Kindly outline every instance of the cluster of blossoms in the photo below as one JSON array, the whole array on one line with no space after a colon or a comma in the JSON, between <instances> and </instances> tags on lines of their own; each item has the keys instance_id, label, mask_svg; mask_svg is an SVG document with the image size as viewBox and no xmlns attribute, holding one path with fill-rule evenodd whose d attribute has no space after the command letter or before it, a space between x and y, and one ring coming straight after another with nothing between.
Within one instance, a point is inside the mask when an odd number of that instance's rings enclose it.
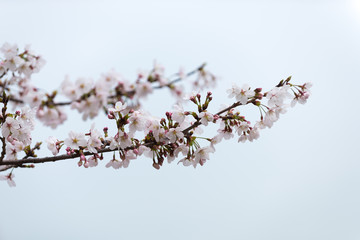
<instances>
[{"instance_id":1,"label":"cluster of blossoms","mask_svg":"<svg viewBox=\"0 0 360 240\"><path fill-rule=\"evenodd\" d=\"M238 142L252 141L259 138L261 129L272 127L273 123L279 119L280 114L285 113L288 106L294 106L297 102L304 104L309 96L311 84L297 85L290 83L291 78L282 81L268 92L263 92L261 88L252 89L247 84L240 87L235 84L228 90L229 98L234 98L234 103L216 113L210 112L208 108L213 96L209 91L204 98L200 93L191 95L187 100L196 105L196 111L185 110L179 100L173 110L165 113L164 118L157 118L139 109L139 99L144 98L156 88L168 87L174 94L176 98L183 98L184 92L176 87L175 83L194 73L198 73L196 86L201 88L214 82L214 76L206 71L203 66L185 75L182 70L174 81L164 77L164 68L156 63L152 71L139 73L136 82L131 84L123 79L120 75L113 71L103 75L98 81L94 82L90 79L80 78L73 83L66 78L61 87L61 92L71 101L62 103L55 102L57 91L50 94L43 94L36 88L29 85L18 86L19 91L13 94L9 81L0 81L3 92L1 100L3 106L0 120L2 129L2 149L0 161L0 171L12 169L8 175L0 177L0 180L7 180L10 186L15 186L13 170L17 167L33 167L35 163L52 162L65 159L78 159L78 165L86 168L97 166L104 157L104 153L112 152L112 158L107 160L106 167L116 169L129 167L131 161L143 156L151 159L154 168L159 169L163 164L165 160L169 163L177 159L178 164L196 167L204 164L210 159L209 155L215 151L215 145L224 139L228 140L237 136ZM60 140L52 136L46 140L47 146L54 156L38 158L34 152L41 147L39 142L31 149L31 131L34 127L34 115L47 126L55 127L67 119L62 109L63 105L69 105L80 112L83 119L96 117L101 109L105 109L108 118L116 127L116 131L112 134L105 125L100 132L93 124L88 132L84 133L70 131L66 139ZM260 118L253 124L237 111L237 107L250 104L260 109ZM200 126L207 126L215 123L218 127L217 133L213 136L202 136ZM31 105L32 109L25 107L13 114L6 112L8 102ZM19 160L17 154L21 151L26 155ZM2 79L10 69L6 67ZM17 56L18 52L14 50L13 56ZM9 46L1 49L11 49ZM7 58L1 62L8 62Z\"/></svg>"},{"instance_id":2,"label":"cluster of blossoms","mask_svg":"<svg viewBox=\"0 0 360 240\"><path fill-rule=\"evenodd\" d=\"M139 109L141 106L141 99L146 98L148 94L152 93L154 89L167 88L176 96L178 102L185 96L184 85L174 84L183 80L197 73L197 77L192 81L193 89L197 90L213 86L217 77L205 70L205 63L195 70L186 74L182 68L177 74L170 77L165 76L164 67L156 63L151 71L139 71L136 81L132 82L126 80L118 73L113 70L101 75L97 81L87 78L79 78L74 82L70 81L68 76L63 81L59 89L50 93L46 93L33 85L31 82L31 75L38 72L45 63L42 57L36 54L27 46L24 52L19 52L17 45L13 45L5 43L0 49L4 56L4 60L0 58L0 87L3 89L12 89L11 99L13 103L20 104L26 103L31 107L37 109L36 116L44 125L54 128L63 123L67 118L66 114L63 107L67 105L81 113L83 120L91 119L97 116L101 110L110 106L114 106L117 101L127 102L130 109ZM69 99L65 102L59 102L54 99L60 94Z\"/></svg>"}]
</instances>

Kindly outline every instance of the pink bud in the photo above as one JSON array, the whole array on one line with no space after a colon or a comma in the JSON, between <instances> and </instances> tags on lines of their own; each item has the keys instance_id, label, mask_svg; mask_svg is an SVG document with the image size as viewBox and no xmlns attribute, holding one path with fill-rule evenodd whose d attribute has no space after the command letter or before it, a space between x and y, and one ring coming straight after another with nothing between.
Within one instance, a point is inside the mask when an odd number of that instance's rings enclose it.
<instances>
[{"instance_id":1,"label":"pink bud","mask_svg":"<svg viewBox=\"0 0 360 240\"><path fill-rule=\"evenodd\" d=\"M89 162L87 161L85 161L84 166L86 168L90 167L89 166Z\"/></svg>"},{"instance_id":2,"label":"pink bud","mask_svg":"<svg viewBox=\"0 0 360 240\"><path fill-rule=\"evenodd\" d=\"M160 165L158 163L154 162L153 165L154 168L158 170L160 169Z\"/></svg>"},{"instance_id":3,"label":"pink bud","mask_svg":"<svg viewBox=\"0 0 360 240\"><path fill-rule=\"evenodd\" d=\"M262 88L257 88L253 91L257 92L261 92L262 90Z\"/></svg>"},{"instance_id":4,"label":"pink bud","mask_svg":"<svg viewBox=\"0 0 360 240\"><path fill-rule=\"evenodd\" d=\"M110 119L114 119L115 118L113 114L110 113L106 116Z\"/></svg>"},{"instance_id":5,"label":"pink bud","mask_svg":"<svg viewBox=\"0 0 360 240\"><path fill-rule=\"evenodd\" d=\"M80 157L80 161L86 161L86 157L82 154Z\"/></svg>"}]
</instances>

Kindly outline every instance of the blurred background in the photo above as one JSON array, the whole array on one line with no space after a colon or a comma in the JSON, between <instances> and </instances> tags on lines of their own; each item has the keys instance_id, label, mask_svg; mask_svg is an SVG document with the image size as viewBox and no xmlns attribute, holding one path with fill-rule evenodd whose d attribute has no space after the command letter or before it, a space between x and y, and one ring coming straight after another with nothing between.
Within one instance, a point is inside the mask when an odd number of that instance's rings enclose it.
<instances>
[{"instance_id":1,"label":"blurred background","mask_svg":"<svg viewBox=\"0 0 360 240\"><path fill-rule=\"evenodd\" d=\"M151 160L143 158L132 162L128 169L105 169L105 161L95 168L86 169L77 167L76 160L38 165L33 169L15 169L17 188L9 188L6 182L0 182L0 240L41 239L213 239L328 239L360 239L360 167L358 150L359 120L358 96L360 69L360 0L316 1L276 1L194 0L172 1L158 0L110 1L19 1L1 0L0 43L17 43L21 50L27 43L48 62L40 73L32 75L33 83L48 91L58 89L66 74L73 80L79 77L99 78L100 74L113 68L130 80L135 79L138 69L151 69L154 60L164 65L169 76L181 67L191 71L204 62L208 62L208 69L220 77L210 110L217 111L220 105L232 103L225 92L235 82L269 90L282 79L292 75L294 83L313 82L312 95L306 105L298 105L280 118L271 129L263 130L258 141L242 144L235 139L220 143L211 158L203 167L193 168L175 164L166 164L158 171L151 166ZM50 134L64 140L70 130L86 131L94 121L99 129L110 123L104 116L84 122L76 111L69 111L68 122L54 130L39 125L33 135L33 141L44 141ZM153 115L161 116L173 106L165 89L150 96L144 106ZM51 155L45 145L39 155ZM258 117L249 110L254 121Z\"/></svg>"}]
</instances>

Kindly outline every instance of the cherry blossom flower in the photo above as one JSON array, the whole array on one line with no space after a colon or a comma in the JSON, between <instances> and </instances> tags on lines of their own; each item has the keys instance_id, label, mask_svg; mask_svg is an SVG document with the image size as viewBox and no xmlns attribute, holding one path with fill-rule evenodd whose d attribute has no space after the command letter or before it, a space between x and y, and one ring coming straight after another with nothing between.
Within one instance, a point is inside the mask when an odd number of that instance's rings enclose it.
<instances>
[{"instance_id":1,"label":"cherry blossom flower","mask_svg":"<svg viewBox=\"0 0 360 240\"><path fill-rule=\"evenodd\" d=\"M244 132L248 131L250 126L250 124L248 122L244 121L245 122L241 122L237 129L238 135L240 135Z\"/></svg>"},{"instance_id":2,"label":"cherry blossom flower","mask_svg":"<svg viewBox=\"0 0 360 240\"><path fill-rule=\"evenodd\" d=\"M46 139L47 144L47 148L51 151L53 155L57 155L59 152L58 144L58 140L54 137L53 136L49 136L47 140Z\"/></svg>"},{"instance_id":3,"label":"cherry blossom flower","mask_svg":"<svg viewBox=\"0 0 360 240\"><path fill-rule=\"evenodd\" d=\"M17 158L17 151L18 149L12 144L7 144L6 149L6 153L5 160L16 160Z\"/></svg>"},{"instance_id":4,"label":"cherry blossom flower","mask_svg":"<svg viewBox=\"0 0 360 240\"><path fill-rule=\"evenodd\" d=\"M16 184L13 179L15 176L11 171L9 174L4 176L2 175L0 175L0 180L6 180L9 186L11 187L15 187L16 185Z\"/></svg>"},{"instance_id":5,"label":"cherry blossom flower","mask_svg":"<svg viewBox=\"0 0 360 240\"><path fill-rule=\"evenodd\" d=\"M71 104L71 108L73 109L77 109L78 111L79 112L83 114L82 118L83 120L87 120L88 118L92 118L91 119L97 116L99 111L100 110L102 106L101 102L96 96L92 95L91 96L82 101L78 102L76 101Z\"/></svg>"},{"instance_id":6,"label":"cherry blossom flower","mask_svg":"<svg viewBox=\"0 0 360 240\"><path fill-rule=\"evenodd\" d=\"M258 128L254 128L256 127L252 128L249 132L249 136L248 134L247 139L251 142L254 140L258 139L260 136L260 134Z\"/></svg>"},{"instance_id":7,"label":"cherry blossom flower","mask_svg":"<svg viewBox=\"0 0 360 240\"><path fill-rule=\"evenodd\" d=\"M49 126L54 129L59 125L63 123L67 118L67 117L65 113L62 108L58 107L56 108L42 107L40 108L39 108L36 114L37 118L46 126Z\"/></svg>"},{"instance_id":8,"label":"cherry blossom flower","mask_svg":"<svg viewBox=\"0 0 360 240\"><path fill-rule=\"evenodd\" d=\"M76 133L72 131L70 131L69 134L69 138L67 138L64 140L64 144L72 149L78 149L79 147L83 147L87 146L87 142L84 136L84 134L80 133Z\"/></svg>"},{"instance_id":9,"label":"cherry blossom flower","mask_svg":"<svg viewBox=\"0 0 360 240\"><path fill-rule=\"evenodd\" d=\"M227 140L232 138L234 137L234 133L233 135L232 131L230 131L224 128L225 129L219 129L218 132L219 132L218 136L221 138L223 138Z\"/></svg>"},{"instance_id":10,"label":"cherry blossom flower","mask_svg":"<svg viewBox=\"0 0 360 240\"><path fill-rule=\"evenodd\" d=\"M172 113L172 119L180 124L185 120L186 115L185 115L183 107L180 105L174 105L174 111Z\"/></svg>"},{"instance_id":11,"label":"cherry blossom flower","mask_svg":"<svg viewBox=\"0 0 360 240\"><path fill-rule=\"evenodd\" d=\"M79 97L86 93L88 93L93 87L93 81L90 79L82 78L78 78L75 83L75 88L77 91L77 96Z\"/></svg>"},{"instance_id":12,"label":"cherry blossom flower","mask_svg":"<svg viewBox=\"0 0 360 240\"><path fill-rule=\"evenodd\" d=\"M194 158L195 157L189 157L191 158L186 157L184 158L183 158L180 160L179 160L178 164L181 163L184 165L182 166L193 166L195 169L197 165L197 163Z\"/></svg>"},{"instance_id":13,"label":"cherry blossom flower","mask_svg":"<svg viewBox=\"0 0 360 240\"><path fill-rule=\"evenodd\" d=\"M170 142L173 143L177 141L175 140L181 139L185 136L184 135L180 128L178 127L176 128L172 128L166 133L166 137L168 137Z\"/></svg>"},{"instance_id":14,"label":"cherry blossom flower","mask_svg":"<svg viewBox=\"0 0 360 240\"><path fill-rule=\"evenodd\" d=\"M87 142L87 147L89 151L93 153L97 153L97 148L101 147L102 143L100 139L101 135L101 134L98 130L94 129L94 125L93 125L90 131L90 137Z\"/></svg>"},{"instance_id":15,"label":"cherry blossom flower","mask_svg":"<svg viewBox=\"0 0 360 240\"><path fill-rule=\"evenodd\" d=\"M243 134L239 137L238 142L240 142L244 143L247 139L247 135Z\"/></svg>"},{"instance_id":16,"label":"cherry blossom flower","mask_svg":"<svg viewBox=\"0 0 360 240\"><path fill-rule=\"evenodd\" d=\"M118 143L120 147L120 148L124 149L128 147L132 146L132 142L130 137L127 133L120 131L119 132L118 137L117 141L118 139Z\"/></svg>"},{"instance_id":17,"label":"cherry blossom flower","mask_svg":"<svg viewBox=\"0 0 360 240\"><path fill-rule=\"evenodd\" d=\"M217 135L212 138L211 137L210 143L211 143L210 147L215 151L215 145L221 142L222 138L223 138L222 134L217 134Z\"/></svg>"},{"instance_id":18,"label":"cherry blossom flower","mask_svg":"<svg viewBox=\"0 0 360 240\"><path fill-rule=\"evenodd\" d=\"M210 147L205 147L203 148L199 148L195 151L194 155L195 157L195 162L200 163L200 165L202 165L207 161L205 160L209 160L209 153L213 153L214 151L214 149Z\"/></svg>"},{"instance_id":19,"label":"cherry blossom flower","mask_svg":"<svg viewBox=\"0 0 360 240\"><path fill-rule=\"evenodd\" d=\"M212 114L207 112L208 111L203 111L205 112L201 112L199 115L200 121L203 125L207 126L208 124L208 122L212 122L214 119L213 115Z\"/></svg>"},{"instance_id":20,"label":"cherry blossom flower","mask_svg":"<svg viewBox=\"0 0 360 240\"><path fill-rule=\"evenodd\" d=\"M34 121L35 113L34 109L29 108L28 106L25 106L21 108L21 116L20 114L19 124L22 126L26 126L31 130L33 130L35 125L35 119Z\"/></svg>"},{"instance_id":21,"label":"cherry blossom flower","mask_svg":"<svg viewBox=\"0 0 360 240\"><path fill-rule=\"evenodd\" d=\"M134 111L129 119L130 124L129 125L129 129L131 133L134 133L136 131L141 131L145 129L146 119L146 117L139 111Z\"/></svg>"},{"instance_id":22,"label":"cherry blossom flower","mask_svg":"<svg viewBox=\"0 0 360 240\"><path fill-rule=\"evenodd\" d=\"M14 139L16 139L26 145L30 145L31 143L32 138L31 137L31 130L30 126L24 125L23 126L25 127L22 127L22 126L12 133L11 137Z\"/></svg>"},{"instance_id":23,"label":"cherry blossom flower","mask_svg":"<svg viewBox=\"0 0 360 240\"><path fill-rule=\"evenodd\" d=\"M87 166L90 167L96 167L98 164L98 158L94 156L90 156L87 160L86 163L87 161Z\"/></svg>"},{"instance_id":24,"label":"cherry blossom flower","mask_svg":"<svg viewBox=\"0 0 360 240\"><path fill-rule=\"evenodd\" d=\"M14 44L12 45L6 42L7 43L4 43L0 49L0 51L4 54L5 58L10 59L11 59L16 56L18 52L18 48L17 44Z\"/></svg>"},{"instance_id":25,"label":"cherry blossom flower","mask_svg":"<svg viewBox=\"0 0 360 240\"><path fill-rule=\"evenodd\" d=\"M174 153L177 158L178 156L179 155L177 154L182 153L183 156L187 156L189 151L189 147L187 145L183 144L179 145L175 150Z\"/></svg>"},{"instance_id":26,"label":"cherry blossom flower","mask_svg":"<svg viewBox=\"0 0 360 240\"><path fill-rule=\"evenodd\" d=\"M7 117L4 124L3 124L1 128L2 132L2 135L6 138L12 133L17 131L20 127L20 123L19 125L18 121L11 117Z\"/></svg>"},{"instance_id":27,"label":"cherry blossom flower","mask_svg":"<svg viewBox=\"0 0 360 240\"><path fill-rule=\"evenodd\" d=\"M122 167L122 161L116 160L117 159L114 159L110 160L106 165L105 164L106 168L113 167L114 169L118 169Z\"/></svg>"},{"instance_id":28,"label":"cherry blossom flower","mask_svg":"<svg viewBox=\"0 0 360 240\"><path fill-rule=\"evenodd\" d=\"M115 108L109 108L108 111L111 112L115 113L120 112L126 109L127 105L126 103L123 104L122 102L118 101L117 103L116 101Z\"/></svg>"},{"instance_id":29,"label":"cherry blossom flower","mask_svg":"<svg viewBox=\"0 0 360 240\"><path fill-rule=\"evenodd\" d=\"M287 91L291 88L290 87L289 85L287 85L280 87L276 87L269 91L266 95L266 96L268 99L268 106L272 107L279 106L283 105L284 100L287 98L291 98L291 94Z\"/></svg>"},{"instance_id":30,"label":"cherry blossom flower","mask_svg":"<svg viewBox=\"0 0 360 240\"><path fill-rule=\"evenodd\" d=\"M246 84L244 84L241 88L239 87L235 84L233 84L232 88L226 91L229 95L228 97L230 98L235 97L237 101L244 105L247 103L248 99L249 98L254 96L254 92L250 90L250 87Z\"/></svg>"},{"instance_id":31,"label":"cherry blossom flower","mask_svg":"<svg viewBox=\"0 0 360 240\"><path fill-rule=\"evenodd\" d=\"M147 82L143 82L145 83L139 83L137 87L136 88L136 93L137 97L141 97L146 98L147 95L151 93L152 93L153 89L151 83Z\"/></svg>"},{"instance_id":32,"label":"cherry blossom flower","mask_svg":"<svg viewBox=\"0 0 360 240\"><path fill-rule=\"evenodd\" d=\"M61 90L63 94L67 97L72 100L77 100L79 97L79 95L76 88L74 83L70 81L68 76L66 76L64 81L62 82L61 86Z\"/></svg>"}]
</instances>

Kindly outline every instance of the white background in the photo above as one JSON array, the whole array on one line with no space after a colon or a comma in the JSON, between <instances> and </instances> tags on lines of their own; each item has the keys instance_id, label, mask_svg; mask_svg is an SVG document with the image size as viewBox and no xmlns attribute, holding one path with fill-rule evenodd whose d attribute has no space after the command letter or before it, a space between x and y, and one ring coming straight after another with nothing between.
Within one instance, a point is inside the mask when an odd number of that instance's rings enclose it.
<instances>
[{"instance_id":1,"label":"white background","mask_svg":"<svg viewBox=\"0 0 360 240\"><path fill-rule=\"evenodd\" d=\"M224 91L234 82L269 89L282 79L292 74L295 83L313 82L312 96L307 104L292 109L271 128L261 132L261 138L253 143L238 144L236 139L221 143L206 165L195 169L173 164L165 164L160 171L153 170L150 159L140 159L131 163L128 169L106 169L103 162L99 167L90 169L78 168L75 160L39 165L34 169L15 169L17 188L9 188L5 182L0 183L0 240L35 239L275 239L346 239L353 240L360 239L359 146L359 113L358 96L360 69L360 1L352 1L175 1L20 1L0 0L0 43L16 43L22 48L29 43L35 51L44 57L47 63L40 73L33 75L33 82L48 91L57 89L67 73L73 81L80 76L96 78L113 67L128 79L134 79L138 69L150 69L154 59L163 64L168 74L175 72L182 66L189 71L206 61L209 69L221 77L214 94L214 101L210 110L216 111L222 103L231 103ZM43 141L49 134L64 139L70 130L87 131L92 122L100 129L110 123L103 116L95 121L81 122L78 113L69 111L69 121L54 131L39 125L33 136L34 141ZM145 105L146 109L159 117L173 105L166 91L157 91ZM39 153L43 156L51 153L45 149Z\"/></svg>"}]
</instances>

